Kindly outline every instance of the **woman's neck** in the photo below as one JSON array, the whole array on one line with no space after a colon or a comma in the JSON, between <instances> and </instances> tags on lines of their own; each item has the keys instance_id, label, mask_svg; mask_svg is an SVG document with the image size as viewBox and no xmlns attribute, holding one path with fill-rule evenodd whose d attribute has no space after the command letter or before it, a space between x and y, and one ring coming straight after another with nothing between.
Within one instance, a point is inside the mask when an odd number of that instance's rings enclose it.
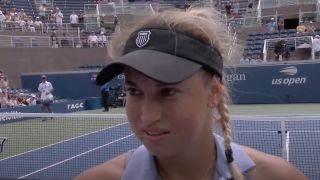
<instances>
[{"instance_id":1,"label":"woman's neck","mask_svg":"<svg viewBox=\"0 0 320 180\"><path fill-rule=\"evenodd\" d=\"M158 171L159 175L161 176L163 180L172 180L172 179L176 180L181 179L186 180L190 179L205 180L209 179L211 180L214 175L216 167L216 148L215 144L213 140L211 140L211 143L207 143L196 147L197 148L189 149L173 157L163 158L156 158L156 164Z\"/></svg>"}]
</instances>

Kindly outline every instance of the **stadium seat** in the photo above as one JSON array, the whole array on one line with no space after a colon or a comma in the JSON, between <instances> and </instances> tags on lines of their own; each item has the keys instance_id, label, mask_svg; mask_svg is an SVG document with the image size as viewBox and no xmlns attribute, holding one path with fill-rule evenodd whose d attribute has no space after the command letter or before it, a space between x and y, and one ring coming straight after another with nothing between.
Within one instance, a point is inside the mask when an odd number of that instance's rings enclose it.
<instances>
[{"instance_id":1,"label":"stadium seat","mask_svg":"<svg viewBox=\"0 0 320 180\"><path fill-rule=\"evenodd\" d=\"M264 45L264 39L260 40L257 40L252 43L255 45L260 45L260 47L263 43Z\"/></svg>"},{"instance_id":2,"label":"stadium seat","mask_svg":"<svg viewBox=\"0 0 320 180\"><path fill-rule=\"evenodd\" d=\"M287 32L290 33L296 33L296 29L288 29Z\"/></svg>"},{"instance_id":3,"label":"stadium seat","mask_svg":"<svg viewBox=\"0 0 320 180\"><path fill-rule=\"evenodd\" d=\"M290 35L285 33L281 34L278 36L281 38L286 38L290 37Z\"/></svg>"},{"instance_id":4,"label":"stadium seat","mask_svg":"<svg viewBox=\"0 0 320 180\"><path fill-rule=\"evenodd\" d=\"M247 39L245 44L248 45L253 45L254 44L254 40L251 40Z\"/></svg>"},{"instance_id":5,"label":"stadium seat","mask_svg":"<svg viewBox=\"0 0 320 180\"><path fill-rule=\"evenodd\" d=\"M37 10L36 6L34 2L34 1L18 0L14 0L13 2L12 0L12 4L16 9L17 11L21 11L19 10L24 9L24 12L29 16L36 17L38 13Z\"/></svg>"}]
</instances>

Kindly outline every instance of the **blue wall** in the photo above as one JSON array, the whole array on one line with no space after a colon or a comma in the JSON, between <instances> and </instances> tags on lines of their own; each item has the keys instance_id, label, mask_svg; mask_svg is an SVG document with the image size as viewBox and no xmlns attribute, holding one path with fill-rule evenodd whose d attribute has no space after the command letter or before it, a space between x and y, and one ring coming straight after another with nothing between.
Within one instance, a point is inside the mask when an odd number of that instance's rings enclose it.
<instances>
[{"instance_id":1,"label":"blue wall","mask_svg":"<svg viewBox=\"0 0 320 180\"><path fill-rule=\"evenodd\" d=\"M86 108L87 101L83 99L81 100L74 100L61 102L55 103L52 104L52 108L53 112L58 113L68 113L85 110ZM41 113L41 105L35 105L33 106L25 106L10 108L0 109L0 113ZM20 117L10 118L12 117L1 117L0 115L0 124L18 121L23 119Z\"/></svg>"},{"instance_id":2,"label":"blue wall","mask_svg":"<svg viewBox=\"0 0 320 180\"><path fill-rule=\"evenodd\" d=\"M48 81L50 81L54 88L54 92L53 92L55 96L59 96L60 98L73 99L84 99L88 97L100 97L100 87L95 84L95 79L99 71L72 71L68 72L46 73ZM26 74L22 74L21 79L22 84L22 88L29 89L33 90L33 91L37 92L38 85L41 81L41 77L42 73L28 73ZM110 84L112 86L117 86L119 83L121 86L123 77L124 76L120 75L114 79Z\"/></svg>"},{"instance_id":3,"label":"blue wall","mask_svg":"<svg viewBox=\"0 0 320 180\"><path fill-rule=\"evenodd\" d=\"M226 75L230 88L232 100L235 103L320 103L320 63L316 62L312 63L298 64L279 64L267 65L247 66L237 67L236 69L230 68L226 68Z\"/></svg>"},{"instance_id":4,"label":"blue wall","mask_svg":"<svg viewBox=\"0 0 320 180\"><path fill-rule=\"evenodd\" d=\"M305 63L302 63L272 64L242 65L234 68L226 67L225 70L225 75L228 81L230 88L230 92L233 103L241 104L264 103L319 103L320 101L320 79L320 62L309 61ZM55 89L54 93L60 97L74 99L84 99L88 97L100 97L99 87L95 83L95 78L98 72L99 71L84 72L80 71L78 72L73 72L53 73L47 74L49 82L51 81ZM40 73L36 74L28 74L22 75L22 87L25 88L36 90L40 81ZM120 75L112 80L110 84L111 86L116 87L123 84L124 75Z\"/></svg>"}]
</instances>

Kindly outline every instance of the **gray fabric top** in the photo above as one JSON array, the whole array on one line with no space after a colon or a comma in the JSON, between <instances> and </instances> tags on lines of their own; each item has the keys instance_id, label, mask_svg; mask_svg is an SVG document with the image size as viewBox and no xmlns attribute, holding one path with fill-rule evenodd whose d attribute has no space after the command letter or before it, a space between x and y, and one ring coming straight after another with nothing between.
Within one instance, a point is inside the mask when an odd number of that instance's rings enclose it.
<instances>
[{"instance_id":1,"label":"gray fabric top","mask_svg":"<svg viewBox=\"0 0 320 180\"><path fill-rule=\"evenodd\" d=\"M154 158L145 147L146 146L141 145L135 150L129 153L129 157L128 157L125 171L123 177L122 175L122 180L160 180L162 179L158 173L155 163ZM215 176L212 178L215 180L221 180L228 179L232 177L225 155L224 150L224 140L220 135L214 134L217 150L216 169ZM235 162L239 168L243 175L247 176L248 171L255 166L254 162L250 158L240 147L238 144L232 143L231 145Z\"/></svg>"}]
</instances>

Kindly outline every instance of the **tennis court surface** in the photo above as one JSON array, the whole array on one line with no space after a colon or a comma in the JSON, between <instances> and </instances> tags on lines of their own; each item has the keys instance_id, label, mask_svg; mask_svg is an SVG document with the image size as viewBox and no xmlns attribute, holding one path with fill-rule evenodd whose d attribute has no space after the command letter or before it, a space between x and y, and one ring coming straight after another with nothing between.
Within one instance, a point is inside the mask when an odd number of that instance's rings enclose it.
<instances>
[{"instance_id":1,"label":"tennis court surface","mask_svg":"<svg viewBox=\"0 0 320 180\"><path fill-rule=\"evenodd\" d=\"M0 178L29 179L71 179L84 170L136 147L140 144L129 128L126 116L122 114L21 114L0 114L1 119L0 128ZM279 115L275 116L259 115L250 116L242 115L232 116L231 122L233 130L235 142L255 148L259 150L285 158L301 170L311 179L320 179L320 143L319 139L320 135L320 115L303 115L289 116ZM218 128L215 132L220 133Z\"/></svg>"}]
</instances>

